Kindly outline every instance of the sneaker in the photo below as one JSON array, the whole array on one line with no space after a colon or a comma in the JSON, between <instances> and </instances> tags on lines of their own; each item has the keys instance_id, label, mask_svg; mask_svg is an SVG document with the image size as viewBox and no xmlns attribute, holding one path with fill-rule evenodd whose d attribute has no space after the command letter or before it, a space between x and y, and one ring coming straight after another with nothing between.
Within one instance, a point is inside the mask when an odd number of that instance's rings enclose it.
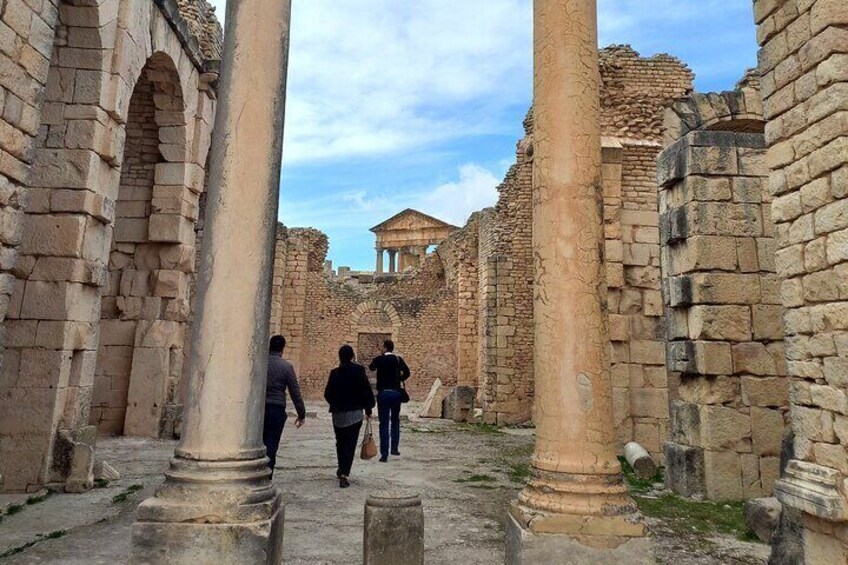
<instances>
[{"instance_id":1,"label":"sneaker","mask_svg":"<svg viewBox=\"0 0 848 565\"><path fill-rule=\"evenodd\" d=\"M391 452L391 455L395 456L399 456L401 455L399 451L396 450Z\"/></svg>"},{"instance_id":2,"label":"sneaker","mask_svg":"<svg viewBox=\"0 0 848 565\"><path fill-rule=\"evenodd\" d=\"M381 457L379 460L380 462L385 463L387 462L388 458L386 457Z\"/></svg>"},{"instance_id":3,"label":"sneaker","mask_svg":"<svg viewBox=\"0 0 848 565\"><path fill-rule=\"evenodd\" d=\"M347 477L341 476L339 480L339 484L340 488L346 488L350 487L350 483Z\"/></svg>"}]
</instances>

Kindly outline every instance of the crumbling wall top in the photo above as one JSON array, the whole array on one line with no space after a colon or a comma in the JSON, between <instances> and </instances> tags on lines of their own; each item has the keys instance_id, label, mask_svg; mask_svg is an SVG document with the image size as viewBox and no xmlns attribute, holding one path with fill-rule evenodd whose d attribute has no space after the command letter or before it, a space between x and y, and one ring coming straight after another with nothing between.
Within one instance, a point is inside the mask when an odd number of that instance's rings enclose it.
<instances>
[{"instance_id":1,"label":"crumbling wall top","mask_svg":"<svg viewBox=\"0 0 848 565\"><path fill-rule=\"evenodd\" d=\"M658 54L648 58L642 57L630 45L612 45L601 50L599 54L602 84L601 93L603 136L660 142L663 134L663 112L675 101L693 92L694 73L681 60L667 54Z\"/></svg>"},{"instance_id":2,"label":"crumbling wall top","mask_svg":"<svg viewBox=\"0 0 848 565\"><path fill-rule=\"evenodd\" d=\"M175 31L194 64L203 71L216 71L222 54L223 42L223 29L215 14L215 8L206 0L152 0L162 12Z\"/></svg>"}]
</instances>

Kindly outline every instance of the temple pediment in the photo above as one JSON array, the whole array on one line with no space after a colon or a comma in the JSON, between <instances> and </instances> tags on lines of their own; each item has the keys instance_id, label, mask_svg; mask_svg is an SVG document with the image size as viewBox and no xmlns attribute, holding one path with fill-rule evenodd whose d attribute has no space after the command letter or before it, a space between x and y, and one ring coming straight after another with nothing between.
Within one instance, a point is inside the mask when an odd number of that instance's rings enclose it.
<instances>
[{"instance_id":1,"label":"temple pediment","mask_svg":"<svg viewBox=\"0 0 848 565\"><path fill-rule=\"evenodd\" d=\"M371 232L378 233L392 231L439 229L455 230L457 227L436 218L413 209L406 209L381 223L371 228Z\"/></svg>"}]
</instances>

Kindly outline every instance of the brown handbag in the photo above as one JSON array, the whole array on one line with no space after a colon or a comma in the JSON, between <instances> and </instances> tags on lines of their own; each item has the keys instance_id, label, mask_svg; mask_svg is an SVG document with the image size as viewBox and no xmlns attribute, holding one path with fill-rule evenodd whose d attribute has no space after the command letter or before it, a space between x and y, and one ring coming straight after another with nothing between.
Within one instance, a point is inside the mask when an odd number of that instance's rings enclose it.
<instances>
[{"instance_id":1,"label":"brown handbag","mask_svg":"<svg viewBox=\"0 0 848 565\"><path fill-rule=\"evenodd\" d=\"M369 460L375 457L378 453L378 449L373 436L372 427L372 422L369 418L366 423L364 436L361 448L360 455L361 459L365 460Z\"/></svg>"}]
</instances>

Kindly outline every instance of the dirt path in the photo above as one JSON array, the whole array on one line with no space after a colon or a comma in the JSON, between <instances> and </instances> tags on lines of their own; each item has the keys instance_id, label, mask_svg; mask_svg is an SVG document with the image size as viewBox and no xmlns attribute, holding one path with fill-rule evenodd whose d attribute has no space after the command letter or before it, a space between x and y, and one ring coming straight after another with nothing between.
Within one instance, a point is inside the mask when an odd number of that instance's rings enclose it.
<instances>
[{"instance_id":1,"label":"dirt path","mask_svg":"<svg viewBox=\"0 0 848 565\"><path fill-rule=\"evenodd\" d=\"M286 500L285 559L286 565L329 565L357 563L361 558L363 507L367 494L398 486L421 493L425 506L427 564L495 565L503 562L503 524L507 503L515 497L527 474L533 439L530 430L511 430L504 434L486 426L458 425L446 421L416 420L405 422L401 448L402 456L387 463L355 461L351 489L342 490L337 487L331 425L321 406L315 405L319 418L310 418L302 429L286 428L276 480ZM0 553L21 550L0 560L10 564L58 563L67 564L109 564L125 562L134 507L162 481L162 473L173 450L173 442L129 439L101 440L97 453L123 473L120 481L85 495L58 494L24 508L0 522ZM709 536L688 534L677 521L651 520L657 543L658 562L677 565L762 564L767 551L765 546L739 542L727 535Z\"/></svg>"}]
</instances>

